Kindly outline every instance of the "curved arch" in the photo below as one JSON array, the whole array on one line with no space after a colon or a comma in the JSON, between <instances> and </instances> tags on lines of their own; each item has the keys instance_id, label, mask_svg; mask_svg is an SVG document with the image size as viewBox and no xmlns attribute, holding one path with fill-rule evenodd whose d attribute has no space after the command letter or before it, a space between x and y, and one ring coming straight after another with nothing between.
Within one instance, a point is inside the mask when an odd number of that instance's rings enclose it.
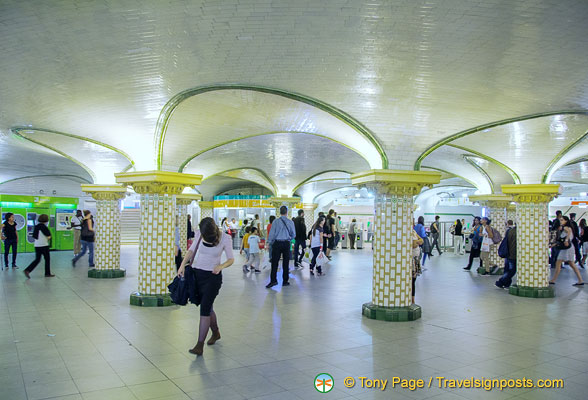
<instances>
[{"instance_id":1,"label":"curved arch","mask_svg":"<svg viewBox=\"0 0 588 400\"><path fill-rule=\"evenodd\" d=\"M47 174L45 175L32 175L9 179L0 183L0 185L24 179L34 178L45 177L51 177L72 178L76 178L89 184L93 183L92 182L82 177L76 175L64 174L63 175L59 174Z\"/></svg>"},{"instance_id":2,"label":"curved arch","mask_svg":"<svg viewBox=\"0 0 588 400\"><path fill-rule=\"evenodd\" d=\"M348 186L344 186L337 188L330 189L326 191L320 193L313 197L313 201L314 203L317 199L319 197L327 193L338 190L346 188L357 188L355 189L360 190L359 188L353 185L346 185Z\"/></svg>"},{"instance_id":3,"label":"curved arch","mask_svg":"<svg viewBox=\"0 0 588 400\"><path fill-rule=\"evenodd\" d=\"M338 172L347 173L351 175L353 173L344 170L334 169L332 170L326 170L319 173L313 175L307 178L302 181L292 189L292 193L293 195L296 191L298 189L302 186L307 183L314 178L321 175L331 172Z\"/></svg>"},{"instance_id":4,"label":"curved arch","mask_svg":"<svg viewBox=\"0 0 588 400\"><path fill-rule=\"evenodd\" d=\"M343 146L353 151L363 158L369 165L369 161L366 156L362 154L357 150L343 143L331 138L324 135L309 132L299 131L271 131L267 132L259 133L232 139L228 141L223 142L202 150L186 159L179 167L178 172L182 173L187 164L197 157L207 152L223 146L229 144L237 142L246 139L261 136L287 133L288 134L304 134L311 135L319 137L326 139Z\"/></svg>"},{"instance_id":5,"label":"curved arch","mask_svg":"<svg viewBox=\"0 0 588 400\"><path fill-rule=\"evenodd\" d=\"M388 169L388 158L382 146L371 131L360 122L345 112L327 103L308 96L286 90L254 85L234 84L217 84L201 86L185 90L175 95L166 103L162 109L157 122L155 132L156 160L157 170L161 169L165 136L170 119L174 112L181 103L187 99L194 96L211 91L230 90L240 90L253 91L281 96L286 98L304 103L317 108L332 115L352 128L363 136L373 145L380 155L382 162L382 168Z\"/></svg>"},{"instance_id":6,"label":"curved arch","mask_svg":"<svg viewBox=\"0 0 588 400\"><path fill-rule=\"evenodd\" d=\"M58 154L80 166L82 168L91 176L93 181L96 181L96 176L92 170L84 164L70 156L59 150L53 147L22 135L16 131L12 131L14 134L23 139L31 142L48 149Z\"/></svg>"},{"instance_id":7,"label":"curved arch","mask_svg":"<svg viewBox=\"0 0 588 400\"><path fill-rule=\"evenodd\" d=\"M238 168L234 168L215 173L206 177L202 179L202 182L211 178L228 172L240 170L248 170L246 169L254 170L262 175L272 186L274 195L278 194L278 190L276 185L274 181L262 170L258 168L252 167L242 167ZM235 178L239 179L247 181L247 179Z\"/></svg>"},{"instance_id":8,"label":"curved arch","mask_svg":"<svg viewBox=\"0 0 588 400\"><path fill-rule=\"evenodd\" d=\"M463 155L464 159L484 176L488 183L490 187L491 191L491 193L494 193L494 184L491 178L487 172L480 166L475 163L471 158L469 155Z\"/></svg>"},{"instance_id":9,"label":"curved arch","mask_svg":"<svg viewBox=\"0 0 588 400\"><path fill-rule=\"evenodd\" d=\"M420 170L421 164L424 159L436 149L453 141L462 137L467 136L480 131L515 122L517 122L555 115L568 115L573 114L588 115L588 110L563 110L559 111L547 112L525 115L523 116L506 119L485 124L461 131L446 138L440 140L430 146L416 159L414 166L414 170Z\"/></svg>"},{"instance_id":10,"label":"curved arch","mask_svg":"<svg viewBox=\"0 0 588 400\"><path fill-rule=\"evenodd\" d=\"M509 167L497 160L484 154L468 148L453 144L448 144L448 146L456 148L465 151L469 152L477 156L486 160L487 161L495 164L502 168L512 177L515 184L521 184L520 178L516 172Z\"/></svg>"},{"instance_id":11,"label":"curved arch","mask_svg":"<svg viewBox=\"0 0 588 400\"><path fill-rule=\"evenodd\" d=\"M64 136L92 143L109 149L119 154L128 160L130 164L123 172L127 171L135 166L135 164L131 157L125 152L115 147L105 143L89 138L83 137L76 135L68 133L53 130L49 129L29 127L16 126L9 129L14 133L17 134L21 137L23 137L20 133L20 131L35 131L46 132Z\"/></svg>"},{"instance_id":12,"label":"curved arch","mask_svg":"<svg viewBox=\"0 0 588 400\"><path fill-rule=\"evenodd\" d=\"M464 176L458 175L456 174L446 170L434 167L426 166L422 166L422 168L426 168L434 170L448 174L460 178L465 181L469 183L477 189L479 189L477 184L476 184L470 180L463 177Z\"/></svg>"},{"instance_id":13,"label":"curved arch","mask_svg":"<svg viewBox=\"0 0 588 400\"><path fill-rule=\"evenodd\" d=\"M588 135L588 131L581 136L569 144L554 157L548 166L542 178L542 183L548 183L548 180L550 180L551 176L554 171L553 170L556 164L571 150L576 146L582 142Z\"/></svg>"}]
</instances>

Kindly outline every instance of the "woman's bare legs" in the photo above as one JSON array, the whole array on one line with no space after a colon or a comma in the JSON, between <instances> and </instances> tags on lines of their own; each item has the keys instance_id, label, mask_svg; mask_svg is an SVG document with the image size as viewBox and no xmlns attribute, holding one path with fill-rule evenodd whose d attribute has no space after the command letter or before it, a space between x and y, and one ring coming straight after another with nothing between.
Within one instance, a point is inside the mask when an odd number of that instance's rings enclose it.
<instances>
[{"instance_id":1,"label":"woman's bare legs","mask_svg":"<svg viewBox=\"0 0 588 400\"><path fill-rule=\"evenodd\" d=\"M561 270L562 260L557 260L556 263L556 267L552 278L550 281L550 283L555 283L556 280Z\"/></svg>"},{"instance_id":2,"label":"woman's bare legs","mask_svg":"<svg viewBox=\"0 0 588 400\"><path fill-rule=\"evenodd\" d=\"M583 283L583 281L579 270L574 261L568 261L568 263L574 271L577 277L578 281L577 283Z\"/></svg>"}]
</instances>

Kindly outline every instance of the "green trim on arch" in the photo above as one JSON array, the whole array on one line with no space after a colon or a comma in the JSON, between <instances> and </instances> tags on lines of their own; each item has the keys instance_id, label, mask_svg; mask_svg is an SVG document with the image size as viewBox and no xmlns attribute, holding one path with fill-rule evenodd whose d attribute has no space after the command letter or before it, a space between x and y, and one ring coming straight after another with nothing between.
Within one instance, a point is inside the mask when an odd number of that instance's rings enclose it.
<instances>
[{"instance_id":1,"label":"green trim on arch","mask_svg":"<svg viewBox=\"0 0 588 400\"><path fill-rule=\"evenodd\" d=\"M322 196L330 192L347 188L354 188L358 190L357 186L351 185L346 185L348 186L344 186L337 188L330 189L326 191L322 192L318 194L313 197L313 204L318 198L318 197Z\"/></svg>"},{"instance_id":2,"label":"green trim on arch","mask_svg":"<svg viewBox=\"0 0 588 400\"><path fill-rule=\"evenodd\" d=\"M521 182L520 178L516 172L501 162L495 159L484 154L468 148L453 144L448 144L448 146L456 148L465 151L469 152L477 156L497 165L503 169L512 177L515 184L520 184Z\"/></svg>"},{"instance_id":3,"label":"green trim on arch","mask_svg":"<svg viewBox=\"0 0 588 400\"><path fill-rule=\"evenodd\" d=\"M76 178L89 184L93 183L92 182L82 177L76 175L66 174L44 174L40 175L32 175L9 179L0 183L0 185L16 181L30 178L51 177L72 178Z\"/></svg>"},{"instance_id":4,"label":"green trim on arch","mask_svg":"<svg viewBox=\"0 0 588 400\"><path fill-rule=\"evenodd\" d=\"M484 130L511 123L516 122L557 115L569 115L573 114L584 115L588 115L588 110L581 110L565 110L532 114L497 121L481 125L462 131L443 139L435 143L425 150L416 160L414 166L414 170L420 170L421 164L427 156L437 149L455 140Z\"/></svg>"},{"instance_id":5,"label":"green trim on arch","mask_svg":"<svg viewBox=\"0 0 588 400\"><path fill-rule=\"evenodd\" d=\"M367 162L369 167L369 162L367 157L357 150L343 143L333 139L327 136L315 133L300 131L272 131L254 134L232 139L215 145L200 151L186 159L179 167L178 172L182 173L186 166L193 160L197 157L207 152L226 145L243 140L255 137L267 135L284 134L303 134L315 136L320 137L326 139L343 146L351 150L356 153L360 156Z\"/></svg>"},{"instance_id":6,"label":"green trim on arch","mask_svg":"<svg viewBox=\"0 0 588 400\"><path fill-rule=\"evenodd\" d=\"M464 159L484 176L488 183L490 187L491 191L491 193L494 193L494 184L491 178L487 172L480 166L478 165L471 159L472 157L468 155L463 155Z\"/></svg>"},{"instance_id":7,"label":"green trim on arch","mask_svg":"<svg viewBox=\"0 0 588 400\"><path fill-rule=\"evenodd\" d=\"M125 152L115 147L105 143L89 138L83 137L76 135L68 133L53 130L49 129L30 127L17 126L10 129L13 133L17 134L22 137L24 137L19 131L37 131L50 133L65 136L71 138L89 142L106 148L115 152L119 154L128 160L131 166L126 167L122 172L126 172L135 166L135 164L131 157Z\"/></svg>"},{"instance_id":8,"label":"green trim on arch","mask_svg":"<svg viewBox=\"0 0 588 400\"><path fill-rule=\"evenodd\" d=\"M304 95L286 90L255 85L235 84L218 84L201 86L185 90L175 95L166 103L162 109L158 119L155 131L156 159L157 170L160 170L162 165L163 149L166 132L172 115L179 105L188 98L204 93L212 91L229 90L240 90L253 91L281 96L292 100L301 102L310 105L330 114L346 124L359 133L369 141L379 153L382 161L382 168L387 169L389 164L387 155L372 131L347 113L323 101Z\"/></svg>"},{"instance_id":9,"label":"green trim on arch","mask_svg":"<svg viewBox=\"0 0 588 400\"><path fill-rule=\"evenodd\" d=\"M233 171L253 170L259 173L272 185L273 189L273 194L277 196L278 189L274 181L262 170L258 168L252 167L243 167L241 168L234 168L215 173L206 177L202 179L202 183L203 182L215 176L218 176L225 173ZM258 183L247 179L239 178L233 178L236 179L240 179L245 181L249 181L254 183ZM259 185L269 189L265 185Z\"/></svg>"},{"instance_id":10,"label":"green trim on arch","mask_svg":"<svg viewBox=\"0 0 588 400\"><path fill-rule=\"evenodd\" d=\"M302 181L292 189L292 194L293 194L302 186L310 181L314 178L321 175L328 173L335 172L339 172L346 173L351 175L353 173L344 170L334 169L332 170L327 170L314 174L311 176L307 178Z\"/></svg>"},{"instance_id":11,"label":"green trim on arch","mask_svg":"<svg viewBox=\"0 0 588 400\"><path fill-rule=\"evenodd\" d=\"M477 189L479 189L478 185L470 180L462 176L443 169L435 167L427 166L422 166L422 168L426 168L449 174L454 176L460 178L469 183Z\"/></svg>"},{"instance_id":12,"label":"green trim on arch","mask_svg":"<svg viewBox=\"0 0 588 400\"><path fill-rule=\"evenodd\" d=\"M588 131L581 136L575 140L570 143L555 156L550 163L547 168L542 178L542 183L548 183L548 180L550 180L550 174L555 173L554 168L557 163L571 150L585 139L588 137Z\"/></svg>"}]
</instances>

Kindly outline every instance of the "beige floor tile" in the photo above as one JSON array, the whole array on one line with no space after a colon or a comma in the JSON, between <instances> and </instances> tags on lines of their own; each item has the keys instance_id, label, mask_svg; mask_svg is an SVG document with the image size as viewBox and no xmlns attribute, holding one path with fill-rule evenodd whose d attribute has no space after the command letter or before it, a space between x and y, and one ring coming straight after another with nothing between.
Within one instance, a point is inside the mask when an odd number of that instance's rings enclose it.
<instances>
[{"instance_id":1,"label":"beige floor tile","mask_svg":"<svg viewBox=\"0 0 588 400\"><path fill-rule=\"evenodd\" d=\"M170 381L163 381L159 382L156 382L138 385L130 386L130 389L136 397L140 400L145 400L156 399L168 396L182 395L183 393L180 388Z\"/></svg>"},{"instance_id":2,"label":"beige floor tile","mask_svg":"<svg viewBox=\"0 0 588 400\"><path fill-rule=\"evenodd\" d=\"M115 388L95 391L86 393L82 393L83 400L137 400L137 398L129 388L125 387Z\"/></svg>"},{"instance_id":3,"label":"beige floor tile","mask_svg":"<svg viewBox=\"0 0 588 400\"><path fill-rule=\"evenodd\" d=\"M35 384L26 386L26 392L29 400L36 400L75 394L80 394L73 380L69 379L71 380L66 381L46 383L40 384Z\"/></svg>"}]
</instances>

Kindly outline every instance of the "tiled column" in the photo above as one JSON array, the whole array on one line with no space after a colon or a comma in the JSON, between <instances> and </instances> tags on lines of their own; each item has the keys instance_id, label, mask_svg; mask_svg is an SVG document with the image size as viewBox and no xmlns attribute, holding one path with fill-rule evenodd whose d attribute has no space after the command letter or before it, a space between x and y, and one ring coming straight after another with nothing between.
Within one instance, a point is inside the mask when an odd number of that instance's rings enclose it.
<instances>
[{"instance_id":1,"label":"tiled column","mask_svg":"<svg viewBox=\"0 0 588 400\"><path fill-rule=\"evenodd\" d=\"M276 217L280 217L280 207L284 205L288 207L288 217L291 218L293 217L292 211L294 207L300 203L301 199L297 197L288 197L283 196L279 197L273 197L267 200L271 205L275 207L276 211Z\"/></svg>"},{"instance_id":2,"label":"tiled column","mask_svg":"<svg viewBox=\"0 0 588 400\"><path fill-rule=\"evenodd\" d=\"M367 318L390 321L402 321L415 320L421 317L421 307L411 303L412 274L413 262L412 251L413 207L413 197L426 185L431 185L440 181L439 172L382 170L373 170L352 175L353 185L367 186L376 192L375 205L373 256L372 302L363 305L362 312Z\"/></svg>"},{"instance_id":3,"label":"tiled column","mask_svg":"<svg viewBox=\"0 0 588 400\"><path fill-rule=\"evenodd\" d=\"M195 200L197 201L201 199L201 196L197 194L180 194L176 196L176 215L178 216L178 220L180 236L180 249L184 254L187 247L187 226L188 206Z\"/></svg>"},{"instance_id":4,"label":"tiled column","mask_svg":"<svg viewBox=\"0 0 588 400\"><path fill-rule=\"evenodd\" d=\"M512 220L516 226L517 223L516 218L516 204L509 203L506 210L507 212L507 221L510 220Z\"/></svg>"},{"instance_id":5,"label":"tiled column","mask_svg":"<svg viewBox=\"0 0 588 400\"><path fill-rule=\"evenodd\" d=\"M491 220L491 226L500 232L501 236L504 237L506 230L506 207L512 202L512 197L508 195L498 194L493 194L489 195L473 195L469 197L471 201L475 201L487 207L488 213ZM494 271L494 275L502 275L504 272L504 260L498 256L498 245L491 245L490 260L491 267L498 267L498 269ZM482 274L486 271L485 266L481 268L478 268L478 273Z\"/></svg>"},{"instance_id":6,"label":"tiled column","mask_svg":"<svg viewBox=\"0 0 588 400\"><path fill-rule=\"evenodd\" d=\"M83 192L91 194L96 201L95 246L95 268L88 270L88 277L93 278L117 278L124 277L126 271L120 268L120 248L121 226L120 217L121 213L120 204L120 200L126 196L127 188L120 185L84 185L81 186Z\"/></svg>"},{"instance_id":7,"label":"tiled column","mask_svg":"<svg viewBox=\"0 0 588 400\"><path fill-rule=\"evenodd\" d=\"M206 217L214 218L214 203L211 201L199 201L198 203L200 210L200 218L201 220ZM193 221L192 224L193 225L193 229L198 226L199 221Z\"/></svg>"},{"instance_id":8,"label":"tiled column","mask_svg":"<svg viewBox=\"0 0 588 400\"><path fill-rule=\"evenodd\" d=\"M185 187L197 185L201 183L201 175L196 175L158 171L144 171L115 174L117 182L131 185L136 192L141 195L141 218L139 246L138 292L132 293L130 299L131 305L144 306L167 306L172 304L167 287L175 275L174 258L174 227L176 207L176 201L175 196L181 194Z\"/></svg>"},{"instance_id":9,"label":"tiled column","mask_svg":"<svg viewBox=\"0 0 588 400\"><path fill-rule=\"evenodd\" d=\"M314 203L304 203L302 204L302 208L304 211L305 219L305 223L306 223L308 227L316 221L315 212L316 208L317 210L318 204Z\"/></svg>"},{"instance_id":10,"label":"tiled column","mask_svg":"<svg viewBox=\"0 0 588 400\"><path fill-rule=\"evenodd\" d=\"M535 185L526 184L522 185L501 185L504 193L512 194L516 204L517 236L517 285L510 286L509 293L514 295L537 298L554 297L554 288L548 284L550 272L549 263L549 252L548 203L560 193L560 186L552 184L539 184Z\"/></svg>"}]
</instances>

